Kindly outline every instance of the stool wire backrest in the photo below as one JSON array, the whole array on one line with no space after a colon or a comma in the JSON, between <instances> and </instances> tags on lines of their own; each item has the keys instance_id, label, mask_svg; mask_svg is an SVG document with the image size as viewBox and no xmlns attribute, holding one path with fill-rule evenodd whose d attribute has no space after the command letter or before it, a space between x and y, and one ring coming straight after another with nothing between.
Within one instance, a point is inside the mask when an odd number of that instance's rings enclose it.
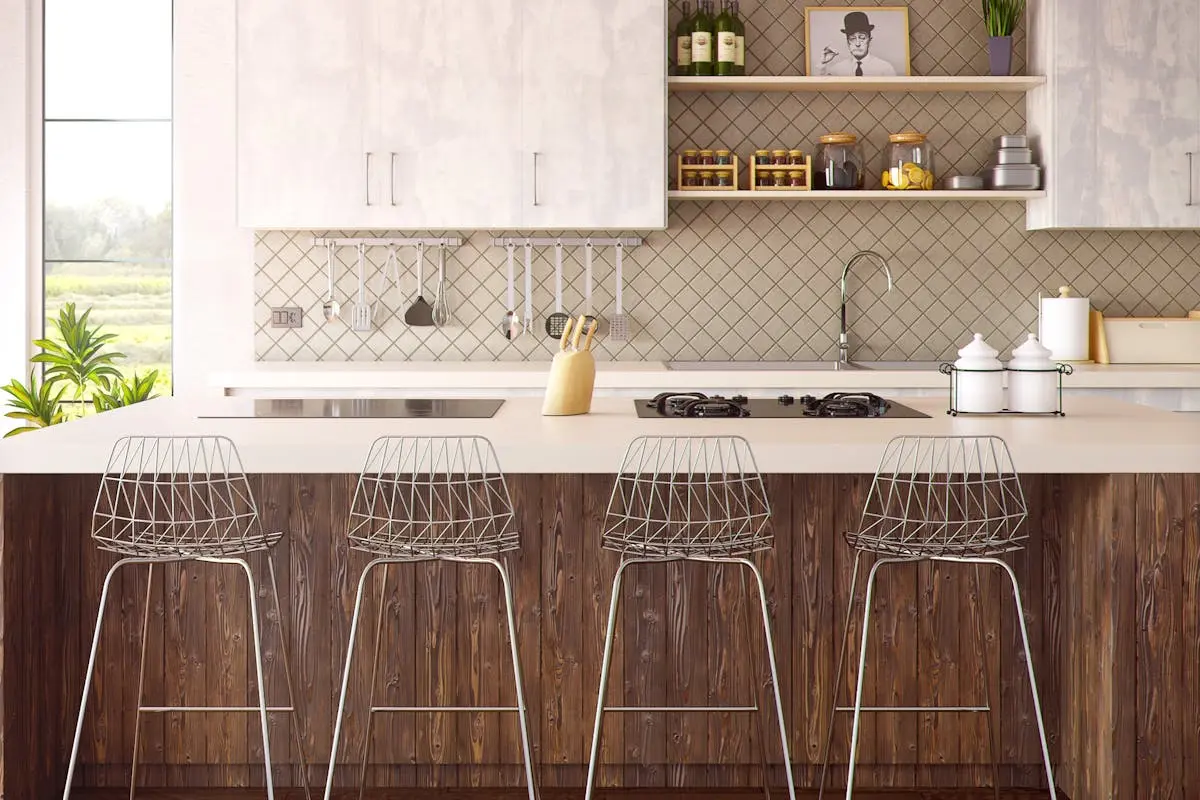
<instances>
[{"instance_id":1,"label":"stool wire backrest","mask_svg":"<svg viewBox=\"0 0 1200 800\"><path fill-rule=\"evenodd\" d=\"M763 481L748 442L743 437L638 437L629 445L611 494L603 537L603 547L631 555L673 557L693 555L739 555L770 548L771 535L764 533L771 513Z\"/></svg>"},{"instance_id":2,"label":"stool wire backrest","mask_svg":"<svg viewBox=\"0 0 1200 800\"><path fill-rule=\"evenodd\" d=\"M491 442L484 437L382 437L373 443L358 482L351 508L348 537L353 545L376 552L387 552L400 558L475 557L516 549L520 544L511 497Z\"/></svg>"},{"instance_id":3,"label":"stool wire backrest","mask_svg":"<svg viewBox=\"0 0 1200 800\"><path fill-rule=\"evenodd\" d=\"M1027 516L1026 501L1006 443L998 437L903 437L889 441L869 493L858 532L851 535L853 545L861 549L918 557L945 555L959 556L997 554L1018 548L1025 538L1020 529Z\"/></svg>"},{"instance_id":4,"label":"stool wire backrest","mask_svg":"<svg viewBox=\"0 0 1200 800\"><path fill-rule=\"evenodd\" d=\"M93 537L102 549L151 557L172 554L184 556L199 549L209 555L243 553L247 541L262 538L258 510L236 446L229 438L218 436L169 437L123 437L115 443L99 487L93 513Z\"/></svg>"}]
</instances>

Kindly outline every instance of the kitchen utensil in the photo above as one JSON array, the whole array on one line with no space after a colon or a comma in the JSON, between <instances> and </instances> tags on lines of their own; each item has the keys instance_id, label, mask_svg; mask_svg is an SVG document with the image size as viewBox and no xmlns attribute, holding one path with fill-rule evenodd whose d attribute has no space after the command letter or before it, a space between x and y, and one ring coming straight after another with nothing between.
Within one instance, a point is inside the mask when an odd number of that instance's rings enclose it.
<instances>
[{"instance_id":1,"label":"kitchen utensil","mask_svg":"<svg viewBox=\"0 0 1200 800\"><path fill-rule=\"evenodd\" d=\"M1004 408L1003 367L997 357L999 352L987 344L977 332L970 343L958 351L959 358L954 364L956 371L955 396L951 398L951 407L958 412L977 413L998 413Z\"/></svg>"},{"instance_id":2,"label":"kitchen utensil","mask_svg":"<svg viewBox=\"0 0 1200 800\"><path fill-rule=\"evenodd\" d=\"M323 305L323 314L327 323L336 321L340 316L340 305L334 298L334 264L336 256L336 249L334 243L327 243L327 290Z\"/></svg>"},{"instance_id":3,"label":"kitchen utensil","mask_svg":"<svg viewBox=\"0 0 1200 800\"><path fill-rule=\"evenodd\" d=\"M1200 364L1200 321L1184 317L1170 318L1121 318L1105 317L1104 328L1111 364Z\"/></svg>"},{"instance_id":4,"label":"kitchen utensil","mask_svg":"<svg viewBox=\"0 0 1200 800\"><path fill-rule=\"evenodd\" d=\"M417 298L405 313L404 320L407 325L415 327L430 327L434 325L432 306L423 298L425 249L424 243L420 242L417 248L416 268L417 286Z\"/></svg>"},{"instance_id":5,"label":"kitchen utensil","mask_svg":"<svg viewBox=\"0 0 1200 800\"><path fill-rule=\"evenodd\" d=\"M582 349L585 352L590 352L594 335L598 327L598 323L594 320L587 330L587 334Z\"/></svg>"},{"instance_id":6,"label":"kitchen utensil","mask_svg":"<svg viewBox=\"0 0 1200 800\"><path fill-rule=\"evenodd\" d=\"M437 252L438 264L438 274L433 311L433 321L435 326L443 327L450 323L451 317L446 294L445 261L445 243L439 243Z\"/></svg>"},{"instance_id":7,"label":"kitchen utensil","mask_svg":"<svg viewBox=\"0 0 1200 800\"><path fill-rule=\"evenodd\" d=\"M628 341L629 335L629 328L628 319L624 313L623 304L623 256L624 248L623 243L618 241L615 246L615 272L614 313L610 321L609 335L612 340L620 342Z\"/></svg>"},{"instance_id":8,"label":"kitchen utensil","mask_svg":"<svg viewBox=\"0 0 1200 800\"><path fill-rule=\"evenodd\" d=\"M1099 364L1110 364L1110 358L1104 324L1103 313L1093 308L1089 315L1089 354L1091 359Z\"/></svg>"},{"instance_id":9,"label":"kitchen utensil","mask_svg":"<svg viewBox=\"0 0 1200 800\"><path fill-rule=\"evenodd\" d=\"M1090 303L1087 298L1073 297L1069 286L1061 286L1058 297L1039 297L1039 341L1051 350L1053 358L1057 361L1087 361L1089 357L1089 317Z\"/></svg>"},{"instance_id":10,"label":"kitchen utensil","mask_svg":"<svg viewBox=\"0 0 1200 800\"><path fill-rule=\"evenodd\" d=\"M371 306L366 300L365 263L365 245L360 243L357 248L357 276L358 284L357 297L353 313L352 326L355 331L362 332L369 332L372 328Z\"/></svg>"},{"instance_id":11,"label":"kitchen utensil","mask_svg":"<svg viewBox=\"0 0 1200 800\"><path fill-rule=\"evenodd\" d=\"M507 246L507 269L506 312L501 323L501 330L507 339L514 340L521 334L521 324L515 308L515 246L510 242Z\"/></svg>"},{"instance_id":12,"label":"kitchen utensil","mask_svg":"<svg viewBox=\"0 0 1200 800\"><path fill-rule=\"evenodd\" d=\"M1033 164L995 165L986 171L990 181L990 188L995 189L1024 190L1037 190L1040 186L1041 169L1039 165Z\"/></svg>"},{"instance_id":13,"label":"kitchen utensil","mask_svg":"<svg viewBox=\"0 0 1200 800\"><path fill-rule=\"evenodd\" d=\"M533 329L532 280L532 243L527 239L524 245L524 306L523 331L532 333Z\"/></svg>"},{"instance_id":14,"label":"kitchen utensil","mask_svg":"<svg viewBox=\"0 0 1200 800\"><path fill-rule=\"evenodd\" d=\"M1007 365L1008 385L1008 410L1023 413L1052 413L1059 410L1059 365L1052 360L1050 350L1039 343L1034 334L1029 334L1025 343L1012 351L1012 358Z\"/></svg>"},{"instance_id":15,"label":"kitchen utensil","mask_svg":"<svg viewBox=\"0 0 1200 800\"><path fill-rule=\"evenodd\" d=\"M384 267L380 271L373 294L374 299L371 305L371 319L373 323L376 321L379 307L383 305L387 289L387 285L391 279L391 275L397 271L395 247L389 244Z\"/></svg>"},{"instance_id":16,"label":"kitchen utensil","mask_svg":"<svg viewBox=\"0 0 1200 800\"><path fill-rule=\"evenodd\" d=\"M1003 135L999 136L994 139L994 145L996 149L1009 148L1026 148L1030 145L1027 135L1021 134L1019 135Z\"/></svg>"},{"instance_id":17,"label":"kitchen utensil","mask_svg":"<svg viewBox=\"0 0 1200 800\"><path fill-rule=\"evenodd\" d=\"M572 318L563 311L563 274L562 259L563 247L560 241L555 243L555 311L547 317L545 327L548 336L553 339L559 339L563 334L564 330Z\"/></svg>"},{"instance_id":18,"label":"kitchen utensil","mask_svg":"<svg viewBox=\"0 0 1200 800\"><path fill-rule=\"evenodd\" d=\"M983 189L984 183L983 179L977 176L971 175L956 175L944 178L944 188L948 190L979 190Z\"/></svg>"},{"instance_id":19,"label":"kitchen utensil","mask_svg":"<svg viewBox=\"0 0 1200 800\"><path fill-rule=\"evenodd\" d=\"M585 244L585 290L584 295L586 324L589 325L594 321L598 322L598 318L594 316L593 309L593 246L589 238Z\"/></svg>"},{"instance_id":20,"label":"kitchen utensil","mask_svg":"<svg viewBox=\"0 0 1200 800\"><path fill-rule=\"evenodd\" d=\"M576 320L569 320L560 339L560 350L553 358L542 410L544 416L561 416L587 414L590 410L595 380L595 362L593 354L587 349L594 331L594 323L589 328L589 335L583 350L579 350L579 340L584 324L584 316ZM571 349L567 347L568 337L572 342Z\"/></svg>"}]
</instances>

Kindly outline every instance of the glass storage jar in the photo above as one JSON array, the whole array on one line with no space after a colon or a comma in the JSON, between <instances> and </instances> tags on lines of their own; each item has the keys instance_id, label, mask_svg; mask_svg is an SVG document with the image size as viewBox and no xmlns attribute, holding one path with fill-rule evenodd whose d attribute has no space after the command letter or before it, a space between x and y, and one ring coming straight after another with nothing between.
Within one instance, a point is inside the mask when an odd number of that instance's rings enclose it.
<instances>
[{"instance_id":1,"label":"glass storage jar","mask_svg":"<svg viewBox=\"0 0 1200 800\"><path fill-rule=\"evenodd\" d=\"M700 187L711 187L715 185L714 178L714 173L710 171L700 171Z\"/></svg>"},{"instance_id":2,"label":"glass storage jar","mask_svg":"<svg viewBox=\"0 0 1200 800\"><path fill-rule=\"evenodd\" d=\"M698 162L698 150L692 149L685 149L682 154L682 163L685 165L696 165Z\"/></svg>"},{"instance_id":3,"label":"glass storage jar","mask_svg":"<svg viewBox=\"0 0 1200 800\"><path fill-rule=\"evenodd\" d=\"M713 150L700 150L698 156L697 164L702 165L715 165L716 162L714 152Z\"/></svg>"},{"instance_id":4,"label":"glass storage jar","mask_svg":"<svg viewBox=\"0 0 1200 800\"><path fill-rule=\"evenodd\" d=\"M815 189L828 190L861 190L864 185L865 174L863 150L854 134L837 132L821 136L815 172Z\"/></svg>"},{"instance_id":5,"label":"glass storage jar","mask_svg":"<svg viewBox=\"0 0 1200 800\"><path fill-rule=\"evenodd\" d=\"M718 149L715 153L717 165L732 165L732 156L731 151L724 149Z\"/></svg>"},{"instance_id":6,"label":"glass storage jar","mask_svg":"<svg viewBox=\"0 0 1200 800\"><path fill-rule=\"evenodd\" d=\"M912 132L890 134L885 167L882 174L882 185L884 189L901 190L932 190L936 181L933 149L924 134Z\"/></svg>"}]
</instances>

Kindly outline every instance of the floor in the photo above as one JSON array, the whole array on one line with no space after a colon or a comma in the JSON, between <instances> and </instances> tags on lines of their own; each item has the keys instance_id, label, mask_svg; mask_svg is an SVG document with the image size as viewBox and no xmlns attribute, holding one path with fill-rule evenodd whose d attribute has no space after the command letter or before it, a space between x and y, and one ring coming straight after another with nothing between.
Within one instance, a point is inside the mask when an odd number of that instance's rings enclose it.
<instances>
[{"instance_id":1,"label":"floor","mask_svg":"<svg viewBox=\"0 0 1200 800\"><path fill-rule=\"evenodd\" d=\"M452 789L369 789L363 795L370 800L513 800L524 800L527 796L523 789L472 790ZM763 796L759 789L724 790L702 789L692 790L633 789L597 791L595 800L749 800ZM874 790L866 789L854 792L855 800L994 800L995 796L991 789L938 789ZM146 789L138 791L136 797L142 800L249 800L265 797L263 789ZM93 789L76 791L72 796L78 800L127 800L129 791L117 789ZM1001 800L1042 800L1049 797L1048 792L1023 789L1001 791ZM583 797L582 789L544 789L540 794L540 800L578 800ZM295 788L277 791L276 800L306 800L303 791ZM335 800L357 800L358 791L341 790L334 793ZM806 800L816 800L816 790L798 790L797 797ZM772 792L772 800L786 799L786 790L779 789ZM840 797L839 791L831 790L825 795L832 800ZM320 799L320 792L314 789L311 797ZM1069 800L1060 792L1057 796L1060 800Z\"/></svg>"}]
</instances>

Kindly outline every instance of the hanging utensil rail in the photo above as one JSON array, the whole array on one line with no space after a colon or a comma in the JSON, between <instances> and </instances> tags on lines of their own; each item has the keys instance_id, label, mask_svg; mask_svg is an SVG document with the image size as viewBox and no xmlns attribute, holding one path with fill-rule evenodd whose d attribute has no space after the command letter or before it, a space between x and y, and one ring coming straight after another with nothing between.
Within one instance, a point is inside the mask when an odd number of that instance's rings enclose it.
<instances>
[{"instance_id":1,"label":"hanging utensil rail","mask_svg":"<svg viewBox=\"0 0 1200 800\"><path fill-rule=\"evenodd\" d=\"M354 246L361 244L368 247L379 246L387 246L406 247L422 245L432 248L440 246L457 247L463 245L463 239L459 237L392 237L384 238L362 237L340 237L336 238L322 237L314 237L312 241L315 248L330 245L335 247Z\"/></svg>"},{"instance_id":2,"label":"hanging utensil rail","mask_svg":"<svg viewBox=\"0 0 1200 800\"><path fill-rule=\"evenodd\" d=\"M492 238L492 246L505 247L511 245L519 247L528 243L533 246L554 246L558 244L570 247L581 247L590 242L594 247L609 247L620 243L626 248L642 246L643 239L639 237L613 238L589 237L565 237L561 238L543 237L504 237L506 238Z\"/></svg>"}]
</instances>

